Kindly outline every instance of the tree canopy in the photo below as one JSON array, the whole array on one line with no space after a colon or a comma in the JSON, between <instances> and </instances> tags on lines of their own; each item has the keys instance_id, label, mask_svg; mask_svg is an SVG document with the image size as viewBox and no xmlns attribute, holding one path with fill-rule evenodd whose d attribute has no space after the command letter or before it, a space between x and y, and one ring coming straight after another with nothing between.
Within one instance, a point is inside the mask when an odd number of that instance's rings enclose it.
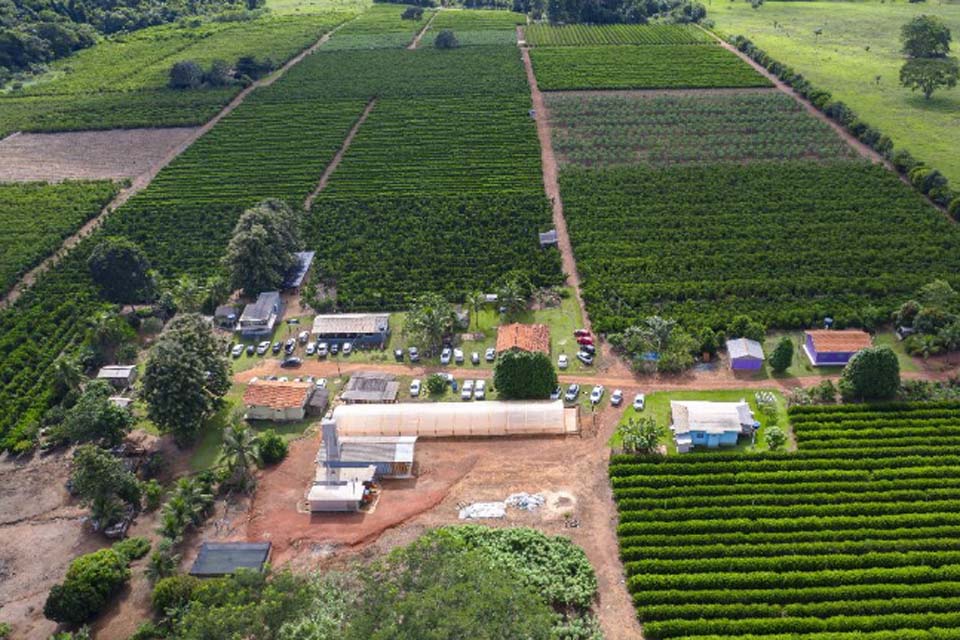
<instances>
[{"instance_id":1,"label":"tree canopy","mask_svg":"<svg viewBox=\"0 0 960 640\"><path fill-rule=\"evenodd\" d=\"M136 476L125 468L122 461L108 452L93 445L82 445L75 451L72 464L71 479L73 489L84 504L90 506L92 517L103 527L110 526L121 518L124 503L139 508L141 492Z\"/></svg>"},{"instance_id":2,"label":"tree canopy","mask_svg":"<svg viewBox=\"0 0 960 640\"><path fill-rule=\"evenodd\" d=\"M264 291L275 290L281 286L285 276L297 263L296 253L300 248L300 241L297 234L298 220L290 207L278 199L268 199L245 211L236 224L223 261L230 275L230 281L233 287L251 295Z\"/></svg>"},{"instance_id":3,"label":"tree canopy","mask_svg":"<svg viewBox=\"0 0 960 640\"><path fill-rule=\"evenodd\" d=\"M951 33L944 21L939 16L927 15L919 15L901 27L901 35L902 53L911 58L942 58L948 55L952 38Z\"/></svg>"},{"instance_id":4,"label":"tree canopy","mask_svg":"<svg viewBox=\"0 0 960 640\"><path fill-rule=\"evenodd\" d=\"M445 337L453 333L457 322L457 317L452 305L448 302L438 292L421 295L406 315L403 328L403 334L412 340L420 343L420 347L430 352L438 351L443 343Z\"/></svg>"},{"instance_id":5,"label":"tree canopy","mask_svg":"<svg viewBox=\"0 0 960 640\"><path fill-rule=\"evenodd\" d=\"M129 411L119 407L109 400L113 393L113 388L105 380L94 380L87 383L76 404L67 410L58 434L64 439L77 443L92 442L104 447L118 446L132 427L133 419Z\"/></svg>"},{"instance_id":6,"label":"tree canopy","mask_svg":"<svg viewBox=\"0 0 960 640\"><path fill-rule=\"evenodd\" d=\"M223 352L223 347L203 318L193 313L175 317L148 355L143 378L142 395L148 405L148 417L164 432L172 433L179 444L189 443L197 434L205 418L221 405L221 399L230 388L230 365Z\"/></svg>"},{"instance_id":7,"label":"tree canopy","mask_svg":"<svg viewBox=\"0 0 960 640\"><path fill-rule=\"evenodd\" d=\"M956 58L949 57L951 38L950 30L940 16L918 15L901 28L902 51L908 58L900 70L900 84L912 91L920 90L927 100L937 89L955 87L960 77L960 64Z\"/></svg>"},{"instance_id":8,"label":"tree canopy","mask_svg":"<svg viewBox=\"0 0 960 640\"><path fill-rule=\"evenodd\" d=\"M782 336L769 358L769 363L771 368L774 372L781 373L787 370L792 363L794 352L794 344L789 336Z\"/></svg>"},{"instance_id":9,"label":"tree canopy","mask_svg":"<svg viewBox=\"0 0 960 640\"><path fill-rule=\"evenodd\" d=\"M511 349L498 355L494 371L494 385L502 399L546 399L557 386L557 374L548 355L538 352L529 352L517 349Z\"/></svg>"},{"instance_id":10,"label":"tree canopy","mask_svg":"<svg viewBox=\"0 0 960 640\"><path fill-rule=\"evenodd\" d=\"M652 416L632 416L620 424L616 430L621 440L623 450L628 453L635 453L648 454L657 452L661 440L665 437L667 432L665 427L657 422Z\"/></svg>"},{"instance_id":11,"label":"tree canopy","mask_svg":"<svg viewBox=\"0 0 960 640\"><path fill-rule=\"evenodd\" d=\"M920 90L925 99L929 99L938 88L954 88L960 78L960 65L956 58L919 58L908 60L902 67L900 73L900 81L903 86L913 91Z\"/></svg>"},{"instance_id":12,"label":"tree canopy","mask_svg":"<svg viewBox=\"0 0 960 640\"><path fill-rule=\"evenodd\" d=\"M845 399L858 400L888 400L894 398L900 386L900 369L897 355L887 346L866 348L854 355L844 369L839 384L840 390Z\"/></svg>"},{"instance_id":13,"label":"tree canopy","mask_svg":"<svg viewBox=\"0 0 960 640\"><path fill-rule=\"evenodd\" d=\"M105 297L112 302L126 304L150 301L155 293L155 285L147 258L139 246L127 238L116 236L109 236L100 241L93 249L88 259L91 275Z\"/></svg>"}]
</instances>

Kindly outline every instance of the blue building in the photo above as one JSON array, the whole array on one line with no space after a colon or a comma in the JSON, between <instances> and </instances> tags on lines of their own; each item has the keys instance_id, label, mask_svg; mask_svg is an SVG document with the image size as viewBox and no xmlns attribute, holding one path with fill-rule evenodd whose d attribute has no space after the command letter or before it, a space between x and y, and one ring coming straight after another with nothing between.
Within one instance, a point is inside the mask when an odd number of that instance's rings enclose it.
<instances>
[{"instance_id":1,"label":"blue building","mask_svg":"<svg viewBox=\"0 0 960 640\"><path fill-rule=\"evenodd\" d=\"M850 330L813 330L805 332L804 350L811 363L815 366L845 366L854 355L861 350L872 346L871 334L855 329Z\"/></svg>"},{"instance_id":2,"label":"blue building","mask_svg":"<svg viewBox=\"0 0 960 640\"><path fill-rule=\"evenodd\" d=\"M751 435L760 426L746 401L742 400L738 402L681 401L671 401L671 427L678 452L683 453L696 446L711 448L736 445L741 435Z\"/></svg>"},{"instance_id":3,"label":"blue building","mask_svg":"<svg viewBox=\"0 0 960 640\"><path fill-rule=\"evenodd\" d=\"M746 370L755 371L761 369L764 361L764 354L762 345L756 341L744 338L740 338L726 341L726 347L730 360L732 370Z\"/></svg>"},{"instance_id":4,"label":"blue building","mask_svg":"<svg viewBox=\"0 0 960 640\"><path fill-rule=\"evenodd\" d=\"M389 314L361 313L345 313L341 314L324 314L316 316L313 323L312 332L318 342L335 343L340 344L349 342L356 346L361 345L369 347L385 348L389 341L390 330L389 323Z\"/></svg>"}]
</instances>

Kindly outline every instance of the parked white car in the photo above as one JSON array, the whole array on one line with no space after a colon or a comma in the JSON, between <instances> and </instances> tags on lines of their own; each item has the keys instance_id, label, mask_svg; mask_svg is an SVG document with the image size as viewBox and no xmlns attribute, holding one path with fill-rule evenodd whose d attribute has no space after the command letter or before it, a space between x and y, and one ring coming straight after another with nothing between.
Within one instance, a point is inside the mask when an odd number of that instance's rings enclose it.
<instances>
[{"instance_id":1,"label":"parked white car","mask_svg":"<svg viewBox=\"0 0 960 640\"><path fill-rule=\"evenodd\" d=\"M485 390L486 384L484 380L477 380L474 390L474 398L477 400L485 400Z\"/></svg>"},{"instance_id":2,"label":"parked white car","mask_svg":"<svg viewBox=\"0 0 960 640\"><path fill-rule=\"evenodd\" d=\"M635 397L632 405L635 411L643 411L645 407L645 393L638 393Z\"/></svg>"},{"instance_id":3,"label":"parked white car","mask_svg":"<svg viewBox=\"0 0 960 640\"><path fill-rule=\"evenodd\" d=\"M261 341L257 346L256 351L257 355L265 355L270 348L271 344L269 341Z\"/></svg>"},{"instance_id":4,"label":"parked white car","mask_svg":"<svg viewBox=\"0 0 960 640\"><path fill-rule=\"evenodd\" d=\"M353 349L352 345L353 344L349 342L345 342L342 347L341 353L345 356L347 356L351 354Z\"/></svg>"},{"instance_id":5,"label":"parked white car","mask_svg":"<svg viewBox=\"0 0 960 640\"><path fill-rule=\"evenodd\" d=\"M564 370L568 368L569 364L569 360L567 354L561 354L558 358L558 369Z\"/></svg>"},{"instance_id":6,"label":"parked white car","mask_svg":"<svg viewBox=\"0 0 960 640\"><path fill-rule=\"evenodd\" d=\"M590 402L593 404L598 404L601 400L605 392L605 389L603 385L597 385L593 387L590 396Z\"/></svg>"},{"instance_id":7,"label":"parked white car","mask_svg":"<svg viewBox=\"0 0 960 640\"><path fill-rule=\"evenodd\" d=\"M298 339L301 344L305 344L308 342L309 338L310 335L308 331L301 331L298 335Z\"/></svg>"},{"instance_id":8,"label":"parked white car","mask_svg":"<svg viewBox=\"0 0 960 640\"><path fill-rule=\"evenodd\" d=\"M616 407L621 405L623 399L623 391L620 389L615 389L611 396L611 404Z\"/></svg>"},{"instance_id":9,"label":"parked white car","mask_svg":"<svg viewBox=\"0 0 960 640\"><path fill-rule=\"evenodd\" d=\"M327 387L327 379L325 378L320 378L316 379L315 383L317 387L322 389Z\"/></svg>"},{"instance_id":10,"label":"parked white car","mask_svg":"<svg viewBox=\"0 0 960 640\"><path fill-rule=\"evenodd\" d=\"M410 388L410 397L419 397L421 390L421 384L422 384L420 379L415 379L411 381Z\"/></svg>"},{"instance_id":11,"label":"parked white car","mask_svg":"<svg viewBox=\"0 0 960 640\"><path fill-rule=\"evenodd\" d=\"M310 343L306 345L305 353L307 356L311 356L315 355L316 350L316 346L315 343Z\"/></svg>"},{"instance_id":12,"label":"parked white car","mask_svg":"<svg viewBox=\"0 0 960 640\"><path fill-rule=\"evenodd\" d=\"M442 365L447 365L450 363L452 355L452 350L449 348L443 348L440 357L440 361Z\"/></svg>"},{"instance_id":13,"label":"parked white car","mask_svg":"<svg viewBox=\"0 0 960 640\"><path fill-rule=\"evenodd\" d=\"M454 360L456 364L462 364L464 361L464 353L460 348L454 350Z\"/></svg>"},{"instance_id":14,"label":"parked white car","mask_svg":"<svg viewBox=\"0 0 960 640\"><path fill-rule=\"evenodd\" d=\"M550 400L559 400L563 392L562 387L558 386L550 393Z\"/></svg>"},{"instance_id":15,"label":"parked white car","mask_svg":"<svg viewBox=\"0 0 960 640\"><path fill-rule=\"evenodd\" d=\"M496 352L495 348L491 347L485 350L485 360L488 362L493 362L496 358Z\"/></svg>"},{"instance_id":16,"label":"parked white car","mask_svg":"<svg viewBox=\"0 0 960 640\"><path fill-rule=\"evenodd\" d=\"M471 400L473 396L474 386L474 380L464 380L461 390L461 400Z\"/></svg>"},{"instance_id":17,"label":"parked white car","mask_svg":"<svg viewBox=\"0 0 960 640\"><path fill-rule=\"evenodd\" d=\"M245 349L245 345L241 344L236 344L232 349L231 353L234 358L239 358L243 353Z\"/></svg>"}]
</instances>

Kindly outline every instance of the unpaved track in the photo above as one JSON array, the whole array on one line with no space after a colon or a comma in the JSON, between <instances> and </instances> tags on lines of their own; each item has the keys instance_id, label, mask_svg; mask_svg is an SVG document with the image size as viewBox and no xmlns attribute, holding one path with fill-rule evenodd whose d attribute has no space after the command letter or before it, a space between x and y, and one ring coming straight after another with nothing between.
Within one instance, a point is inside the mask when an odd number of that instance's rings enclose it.
<instances>
[{"instance_id":1,"label":"unpaved track","mask_svg":"<svg viewBox=\"0 0 960 640\"><path fill-rule=\"evenodd\" d=\"M56 264L65 253L100 226L107 216L149 185L159 172L240 105L256 89L271 85L291 68L313 53L330 39L333 34L351 21L347 20L325 34L315 43L297 55L271 74L253 83L241 91L221 111L205 124L196 130L132 181L128 187L120 191L115 198L102 209L100 213L85 224L75 233L66 239L58 249L42 262L24 275L0 300L0 310L16 301L26 288L30 287L40 275Z\"/></svg>"},{"instance_id":2,"label":"unpaved track","mask_svg":"<svg viewBox=\"0 0 960 640\"><path fill-rule=\"evenodd\" d=\"M431 25L434 19L441 9L434 11L424 26L416 35L410 44L407 48L409 50L414 50L418 48L421 41L427 31Z\"/></svg>"},{"instance_id":3,"label":"unpaved track","mask_svg":"<svg viewBox=\"0 0 960 640\"><path fill-rule=\"evenodd\" d=\"M342 160L345 154L349 148L355 136L373 109L377 101L377 97L373 97L368 103L361 115L351 129L345 139L341 147L337 152L325 170L321 177L317 187L308 197L304 203L304 208L309 211L318 195L327 185L332 175Z\"/></svg>"}]
</instances>

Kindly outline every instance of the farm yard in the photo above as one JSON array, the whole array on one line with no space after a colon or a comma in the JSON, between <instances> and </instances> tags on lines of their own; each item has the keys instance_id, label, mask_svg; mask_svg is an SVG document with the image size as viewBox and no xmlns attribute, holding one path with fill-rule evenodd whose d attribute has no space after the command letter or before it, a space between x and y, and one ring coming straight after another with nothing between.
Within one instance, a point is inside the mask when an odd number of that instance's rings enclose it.
<instances>
[{"instance_id":1,"label":"farm yard","mask_svg":"<svg viewBox=\"0 0 960 640\"><path fill-rule=\"evenodd\" d=\"M223 14L98 36L97 44L0 80L0 149L17 149L5 179L49 179L0 185L0 283L14 294L0 302L0 474L10 487L0 494L0 536L42 531L42 562L22 542L0 553L0 638L81 640L88 622L95 640L213 637L522 637L534 640L959 640L960 616L960 383L952 352L960 341L960 232L952 218L820 113L716 39L696 13L756 16L786 9L670 3L547 3L545 13L336 0L266 0ZM186 573L213 545L267 542L272 546L251 574L197 579ZM97 603L85 601L76 556L100 549L126 577ZM271 58L275 73L218 87L213 62ZM193 60L204 78L190 90L167 88L172 63ZM111 523L135 538L110 546Z\"/></svg>"},{"instance_id":2,"label":"farm yard","mask_svg":"<svg viewBox=\"0 0 960 640\"><path fill-rule=\"evenodd\" d=\"M554 92L546 95L553 135L553 144L561 163L587 167L604 167L635 164L650 165L804 159L836 159L853 156L853 151L828 125L812 117L795 101L777 90L723 90L635 92Z\"/></svg>"},{"instance_id":3,"label":"farm yard","mask_svg":"<svg viewBox=\"0 0 960 640\"><path fill-rule=\"evenodd\" d=\"M960 416L957 404L889 406L877 411L868 406L797 407L789 415L800 448L793 454L694 454L664 458L613 457L610 472L620 515L618 531L630 589L647 638L792 637L806 639L892 633L905 638L958 627L956 582L958 521L955 509L959 491L953 479L958 461L950 434Z\"/></svg>"}]
</instances>

